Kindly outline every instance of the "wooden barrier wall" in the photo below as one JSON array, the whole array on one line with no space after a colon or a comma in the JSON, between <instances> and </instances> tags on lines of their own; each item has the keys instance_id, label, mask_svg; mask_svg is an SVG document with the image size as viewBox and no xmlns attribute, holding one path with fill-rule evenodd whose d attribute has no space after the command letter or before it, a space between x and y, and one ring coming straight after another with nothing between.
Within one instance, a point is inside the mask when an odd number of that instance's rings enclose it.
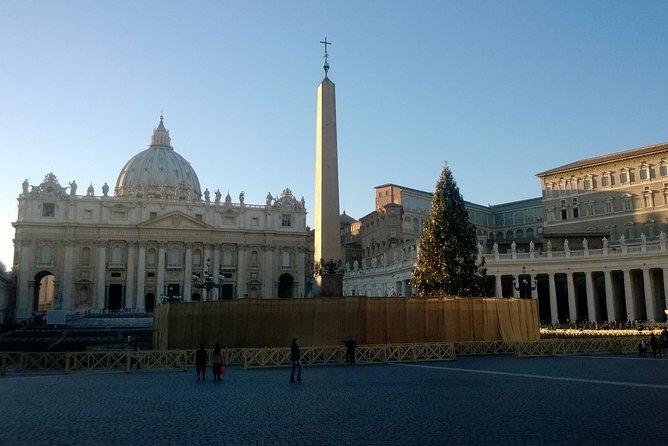
<instances>
[{"instance_id":1,"label":"wooden barrier wall","mask_svg":"<svg viewBox=\"0 0 668 446\"><path fill-rule=\"evenodd\" d=\"M205 302L171 303L160 305L155 309L153 348L162 350L175 349L189 349L203 343L209 348L218 341L223 347L244 348L279 347L289 345L293 337L297 337L301 346L335 345L351 336L360 344L436 343L443 342L492 341L502 340L508 342L536 341L540 339L537 301L528 299L474 298L398 298L343 297L314 299L248 299Z\"/></svg>"}]
</instances>

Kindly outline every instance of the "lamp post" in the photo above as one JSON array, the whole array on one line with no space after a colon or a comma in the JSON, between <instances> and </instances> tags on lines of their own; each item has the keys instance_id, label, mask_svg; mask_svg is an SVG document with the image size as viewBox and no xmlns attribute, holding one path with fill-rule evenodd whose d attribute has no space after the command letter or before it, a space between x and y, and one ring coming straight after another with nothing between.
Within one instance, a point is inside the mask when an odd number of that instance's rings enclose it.
<instances>
[{"instance_id":1,"label":"lamp post","mask_svg":"<svg viewBox=\"0 0 668 446\"><path fill-rule=\"evenodd\" d=\"M211 260L207 258L206 263L205 269L202 274L197 273L193 273L192 278L192 285L196 288L204 289L206 293L203 300L208 300L209 291L215 288L222 288L224 276L221 270L215 278L211 271Z\"/></svg>"},{"instance_id":2,"label":"lamp post","mask_svg":"<svg viewBox=\"0 0 668 446\"><path fill-rule=\"evenodd\" d=\"M526 267L522 267L522 273L519 275L518 280L513 279L513 285L515 290L519 291L520 298L528 299L532 299L531 291L535 290L537 285L536 278L532 279L531 275L526 273Z\"/></svg>"}]
</instances>

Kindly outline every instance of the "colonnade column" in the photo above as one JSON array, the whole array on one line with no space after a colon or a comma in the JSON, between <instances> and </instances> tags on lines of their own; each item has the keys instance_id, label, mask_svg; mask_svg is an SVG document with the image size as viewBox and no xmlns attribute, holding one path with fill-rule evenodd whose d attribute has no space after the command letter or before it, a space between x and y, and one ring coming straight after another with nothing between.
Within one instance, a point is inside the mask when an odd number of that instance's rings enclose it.
<instances>
[{"instance_id":1,"label":"colonnade column","mask_svg":"<svg viewBox=\"0 0 668 446\"><path fill-rule=\"evenodd\" d=\"M646 268L642 269L643 277L644 293L645 297L646 317L649 322L656 322L656 307L651 278L650 269Z\"/></svg>"},{"instance_id":2,"label":"colonnade column","mask_svg":"<svg viewBox=\"0 0 668 446\"><path fill-rule=\"evenodd\" d=\"M573 278L572 273L566 273L567 285L568 300L569 308L569 318L571 323L575 323L577 319L577 311L575 297L575 291L574 282Z\"/></svg>"},{"instance_id":3,"label":"colonnade column","mask_svg":"<svg viewBox=\"0 0 668 446\"><path fill-rule=\"evenodd\" d=\"M610 321L616 321L617 319L614 298L614 292L613 288L611 271L605 269L604 274L605 292L606 298L607 320Z\"/></svg>"},{"instance_id":4,"label":"colonnade column","mask_svg":"<svg viewBox=\"0 0 668 446\"><path fill-rule=\"evenodd\" d=\"M145 267L146 255L145 251L146 247L146 241L139 241L138 256L136 296L136 306L138 311L145 311L145 278L146 274Z\"/></svg>"},{"instance_id":5,"label":"colonnade column","mask_svg":"<svg viewBox=\"0 0 668 446\"><path fill-rule=\"evenodd\" d=\"M187 302L191 301L192 293L192 261L192 243L187 242L185 249L185 253L184 284L182 296L184 301Z\"/></svg>"},{"instance_id":6,"label":"colonnade column","mask_svg":"<svg viewBox=\"0 0 668 446\"><path fill-rule=\"evenodd\" d=\"M160 295L165 294L165 262L166 244L160 241L158 251L158 265L157 269L156 292L157 296L156 297L156 305L162 302L160 300Z\"/></svg>"},{"instance_id":7,"label":"colonnade column","mask_svg":"<svg viewBox=\"0 0 668 446\"><path fill-rule=\"evenodd\" d=\"M502 284L501 275L496 273L495 278L495 291L496 297L503 297L502 292Z\"/></svg>"},{"instance_id":8,"label":"colonnade column","mask_svg":"<svg viewBox=\"0 0 668 446\"><path fill-rule=\"evenodd\" d=\"M625 299L627 314L627 320L632 321L636 320L636 315L634 301L632 291L630 269L624 269L623 272L624 289Z\"/></svg>"},{"instance_id":9,"label":"colonnade column","mask_svg":"<svg viewBox=\"0 0 668 446\"><path fill-rule=\"evenodd\" d=\"M97 241L97 253L96 284L95 305L95 309L101 310L105 309L106 286L106 241Z\"/></svg>"},{"instance_id":10,"label":"colonnade column","mask_svg":"<svg viewBox=\"0 0 668 446\"><path fill-rule=\"evenodd\" d=\"M552 273L548 273L549 296L550 306L551 320L554 325L558 320L558 310L557 301L556 288L555 275Z\"/></svg>"},{"instance_id":11,"label":"colonnade column","mask_svg":"<svg viewBox=\"0 0 668 446\"><path fill-rule=\"evenodd\" d=\"M61 292L61 308L68 309L72 309L73 279L74 281L73 272L73 259L74 241L69 239L63 241L64 247L63 269L61 281L62 285Z\"/></svg>"},{"instance_id":12,"label":"colonnade column","mask_svg":"<svg viewBox=\"0 0 668 446\"><path fill-rule=\"evenodd\" d=\"M597 313L596 302L597 302L594 295L593 278L592 272L588 271L585 274L585 280L587 299L588 316L588 320L591 322L597 321L598 311Z\"/></svg>"}]
</instances>

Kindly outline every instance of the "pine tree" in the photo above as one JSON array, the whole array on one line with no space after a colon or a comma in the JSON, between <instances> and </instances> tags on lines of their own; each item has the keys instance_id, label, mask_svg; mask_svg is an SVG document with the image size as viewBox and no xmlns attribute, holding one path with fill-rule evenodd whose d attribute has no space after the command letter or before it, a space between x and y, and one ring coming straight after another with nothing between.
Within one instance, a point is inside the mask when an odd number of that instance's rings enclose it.
<instances>
[{"instance_id":1,"label":"pine tree","mask_svg":"<svg viewBox=\"0 0 668 446\"><path fill-rule=\"evenodd\" d=\"M432 208L419 242L418 260L414 272L413 287L419 296L442 295L471 296L483 295L483 277L476 263L477 253L477 239L474 225L470 222L465 204L450 170L446 164L437 183L432 200Z\"/></svg>"}]
</instances>

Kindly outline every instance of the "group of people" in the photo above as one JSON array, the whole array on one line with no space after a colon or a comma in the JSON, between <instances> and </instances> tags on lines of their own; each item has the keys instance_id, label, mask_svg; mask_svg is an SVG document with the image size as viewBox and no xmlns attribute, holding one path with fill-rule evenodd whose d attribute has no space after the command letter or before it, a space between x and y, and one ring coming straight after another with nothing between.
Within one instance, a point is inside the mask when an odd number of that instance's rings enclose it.
<instances>
[{"instance_id":1,"label":"group of people","mask_svg":"<svg viewBox=\"0 0 668 446\"><path fill-rule=\"evenodd\" d=\"M301 361L301 351L297 342L298 338L293 338L291 343L290 354L291 367L290 382L302 382L302 373L303 367ZM200 344L198 349L195 352L195 363L197 378L198 381L202 380L206 382L206 367L208 362L209 356L204 344ZM224 362L222 353L220 343L216 343L211 355L212 361L212 373L214 382L221 380L224 373ZM347 340L343 341L346 348L346 364L353 366L356 364L356 352L357 344L353 338L349 336Z\"/></svg>"},{"instance_id":2,"label":"group of people","mask_svg":"<svg viewBox=\"0 0 668 446\"><path fill-rule=\"evenodd\" d=\"M655 334L652 334L648 343L642 339L638 345L638 351L639 357L646 357L648 346L651 350L653 357L663 357L667 348L668 350L668 330L664 328L658 338Z\"/></svg>"},{"instance_id":3,"label":"group of people","mask_svg":"<svg viewBox=\"0 0 668 446\"><path fill-rule=\"evenodd\" d=\"M213 380L215 382L221 381L224 374L224 361L221 349L220 343L216 343L212 352L212 364L211 368L212 372ZM206 368L208 361L208 353L205 348L204 344L200 344L195 353L195 364L198 382L200 380L206 381Z\"/></svg>"}]
</instances>

